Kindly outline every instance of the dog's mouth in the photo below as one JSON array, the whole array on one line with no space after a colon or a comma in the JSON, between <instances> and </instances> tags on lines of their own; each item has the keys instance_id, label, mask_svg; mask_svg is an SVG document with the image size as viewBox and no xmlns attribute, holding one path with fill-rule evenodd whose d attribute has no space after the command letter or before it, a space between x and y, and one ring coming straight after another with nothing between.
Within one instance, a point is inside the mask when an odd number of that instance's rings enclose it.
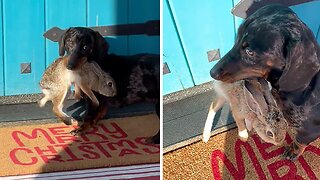
<instances>
[{"instance_id":1,"label":"dog's mouth","mask_svg":"<svg viewBox=\"0 0 320 180\"><path fill-rule=\"evenodd\" d=\"M267 72L265 71L263 71L251 69L250 71L241 71L234 74L228 73L224 73L219 76L218 76L217 80L219 80L228 83L232 83L241 80L249 78L258 77L267 78Z\"/></svg>"},{"instance_id":2,"label":"dog's mouth","mask_svg":"<svg viewBox=\"0 0 320 180\"><path fill-rule=\"evenodd\" d=\"M87 57L75 57L71 55L70 54L69 60L67 64L67 67L65 67L69 70L75 70L80 69L83 65L84 64L87 62Z\"/></svg>"}]
</instances>

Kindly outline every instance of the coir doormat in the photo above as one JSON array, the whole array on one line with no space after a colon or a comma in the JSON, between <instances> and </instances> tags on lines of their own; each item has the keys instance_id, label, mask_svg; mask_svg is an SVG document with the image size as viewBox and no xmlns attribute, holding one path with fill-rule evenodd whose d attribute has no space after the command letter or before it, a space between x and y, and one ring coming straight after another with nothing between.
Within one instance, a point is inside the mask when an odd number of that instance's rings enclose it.
<instances>
[{"instance_id":1,"label":"coir doormat","mask_svg":"<svg viewBox=\"0 0 320 180\"><path fill-rule=\"evenodd\" d=\"M112 119L101 121L85 135L77 136L73 136L69 133L74 127L65 125L62 123L58 123L42 125L16 126L14 127L0 128L1 163L0 176L14 175L47 172L81 169L139 164L154 163L160 161L160 146L145 143L145 138L155 134L159 129L160 122L157 115L151 115Z\"/></svg>"},{"instance_id":2,"label":"coir doormat","mask_svg":"<svg viewBox=\"0 0 320 180\"><path fill-rule=\"evenodd\" d=\"M320 179L320 138L309 145L303 155L294 162L280 158L285 148L272 145L263 141L255 134L251 135L248 142L243 142L237 138L237 129L234 129L211 137L208 143L198 142L180 149L168 153L164 155L163 167L164 179L215 179L219 180L224 179L297 179ZM293 140L288 134L286 138L286 144Z\"/></svg>"}]
</instances>

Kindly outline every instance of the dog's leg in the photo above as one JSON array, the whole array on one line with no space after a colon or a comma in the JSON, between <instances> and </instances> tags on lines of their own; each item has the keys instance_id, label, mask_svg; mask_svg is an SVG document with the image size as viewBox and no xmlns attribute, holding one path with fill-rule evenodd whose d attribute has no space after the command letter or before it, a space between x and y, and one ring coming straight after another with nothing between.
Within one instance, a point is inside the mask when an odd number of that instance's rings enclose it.
<instances>
[{"instance_id":1,"label":"dog's leg","mask_svg":"<svg viewBox=\"0 0 320 180\"><path fill-rule=\"evenodd\" d=\"M92 91L88 86L82 84L81 83L80 88L91 100L93 104L93 106L97 107L99 106L99 102L96 97Z\"/></svg>"},{"instance_id":2,"label":"dog's leg","mask_svg":"<svg viewBox=\"0 0 320 180\"><path fill-rule=\"evenodd\" d=\"M62 91L58 94L52 99L53 107L53 111L58 118L67 125L71 125L72 123L72 122L71 118L66 115L62 110L63 106L63 103L68 91L68 87L66 90Z\"/></svg>"},{"instance_id":3,"label":"dog's leg","mask_svg":"<svg viewBox=\"0 0 320 180\"><path fill-rule=\"evenodd\" d=\"M84 133L100 120L104 118L108 110L108 106L107 101L103 100L99 107L97 108L91 106L93 105L89 104L88 105L88 112L84 119L84 121L82 125L78 128L69 132L73 135L79 135Z\"/></svg>"},{"instance_id":4,"label":"dog's leg","mask_svg":"<svg viewBox=\"0 0 320 180\"><path fill-rule=\"evenodd\" d=\"M216 103L214 102L211 103L207 117L204 128L203 133L203 139L202 137L203 142L208 142L209 139L211 135L211 131L213 123L214 118L216 113L223 105L225 101L224 97L218 96Z\"/></svg>"},{"instance_id":5,"label":"dog's leg","mask_svg":"<svg viewBox=\"0 0 320 180\"><path fill-rule=\"evenodd\" d=\"M74 91L75 89L74 94L74 98L79 101L80 99L81 101L81 91L80 87L76 84L74 86Z\"/></svg>"},{"instance_id":6,"label":"dog's leg","mask_svg":"<svg viewBox=\"0 0 320 180\"><path fill-rule=\"evenodd\" d=\"M285 147L285 151L283 155L284 158L294 161L295 160L301 155L302 155L304 151L307 146L308 145L301 144L296 141L294 141L294 142L289 145L291 146Z\"/></svg>"},{"instance_id":7,"label":"dog's leg","mask_svg":"<svg viewBox=\"0 0 320 180\"><path fill-rule=\"evenodd\" d=\"M152 144L160 144L160 130L158 130L157 134L153 136L148 138L146 141L147 143ZM158 101L155 106L156 113L160 121L160 101Z\"/></svg>"}]
</instances>

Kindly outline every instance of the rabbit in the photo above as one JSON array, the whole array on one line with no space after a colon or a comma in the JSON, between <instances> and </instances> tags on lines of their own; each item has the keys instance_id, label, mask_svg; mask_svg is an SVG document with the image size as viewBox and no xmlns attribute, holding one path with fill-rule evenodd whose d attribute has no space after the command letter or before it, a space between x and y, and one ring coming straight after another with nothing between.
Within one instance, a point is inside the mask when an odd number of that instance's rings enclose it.
<instances>
[{"instance_id":1,"label":"rabbit","mask_svg":"<svg viewBox=\"0 0 320 180\"><path fill-rule=\"evenodd\" d=\"M215 81L214 88L218 95L216 103L212 102L209 109L203 133L203 141L206 142L209 140L213 121L216 112L220 109L226 101L229 103L233 116L238 128L238 135L241 141L247 141L248 137L249 137L248 132L254 129L259 136L266 142L276 145L281 145L285 138L288 124L271 93L268 83L265 79L261 78L241 80L233 83L225 83L221 81Z\"/></svg>"},{"instance_id":2,"label":"rabbit","mask_svg":"<svg viewBox=\"0 0 320 180\"><path fill-rule=\"evenodd\" d=\"M75 98L77 99L81 98L80 94L80 90L84 92L92 101L95 106L99 106L99 102L96 97L93 93L92 90L100 93L105 96L111 97L115 96L117 92L116 85L113 78L107 73L102 70L96 62L87 62L87 58L82 58L79 67L74 70L68 70L66 66L69 59L68 55L57 59L46 69L44 73L40 82L40 86L42 91L45 96L38 102L39 106L42 107L46 104L47 101L51 100L53 104L53 111L58 118L67 125L72 125L72 119L65 114L62 110L64 101L67 94L72 84L76 85L75 86Z\"/></svg>"}]
</instances>

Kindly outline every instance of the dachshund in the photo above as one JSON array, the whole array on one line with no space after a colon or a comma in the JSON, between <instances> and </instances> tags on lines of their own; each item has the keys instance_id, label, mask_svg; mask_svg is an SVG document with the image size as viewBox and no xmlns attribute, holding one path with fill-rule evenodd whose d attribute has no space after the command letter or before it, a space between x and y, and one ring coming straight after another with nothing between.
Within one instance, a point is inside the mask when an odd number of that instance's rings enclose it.
<instances>
[{"instance_id":1,"label":"dachshund","mask_svg":"<svg viewBox=\"0 0 320 180\"><path fill-rule=\"evenodd\" d=\"M93 61L97 62L101 69L110 74L114 79L117 89L117 95L113 97L107 97L97 94L95 94L99 101L99 107L94 106L90 100L85 97L87 104L87 111L83 118L83 124L78 128L70 132L75 135L83 133L95 124L101 119L105 117L109 107L118 107L140 102L147 101L155 103L156 113L160 119L160 56L152 54L140 54L129 56L121 56L108 53L109 45L99 33L88 28L82 27L74 27L68 29L62 36L59 43L59 55L63 56L66 52L70 57L66 67L70 70L75 70L78 68L81 58L86 57L88 62ZM160 129L157 134L147 139L148 143L160 144Z\"/></svg>"},{"instance_id":2,"label":"dachshund","mask_svg":"<svg viewBox=\"0 0 320 180\"><path fill-rule=\"evenodd\" d=\"M295 128L297 132L295 140L285 151L284 156L288 159L294 160L300 156L308 145L320 136L320 49L315 37L311 31L297 16L290 8L285 7L278 5L269 5L261 8L245 20L238 30L238 35L232 49L211 69L210 74L213 79L231 83L243 79L254 77L262 77L268 80L272 86L272 92L283 112L289 124Z\"/></svg>"}]
</instances>

